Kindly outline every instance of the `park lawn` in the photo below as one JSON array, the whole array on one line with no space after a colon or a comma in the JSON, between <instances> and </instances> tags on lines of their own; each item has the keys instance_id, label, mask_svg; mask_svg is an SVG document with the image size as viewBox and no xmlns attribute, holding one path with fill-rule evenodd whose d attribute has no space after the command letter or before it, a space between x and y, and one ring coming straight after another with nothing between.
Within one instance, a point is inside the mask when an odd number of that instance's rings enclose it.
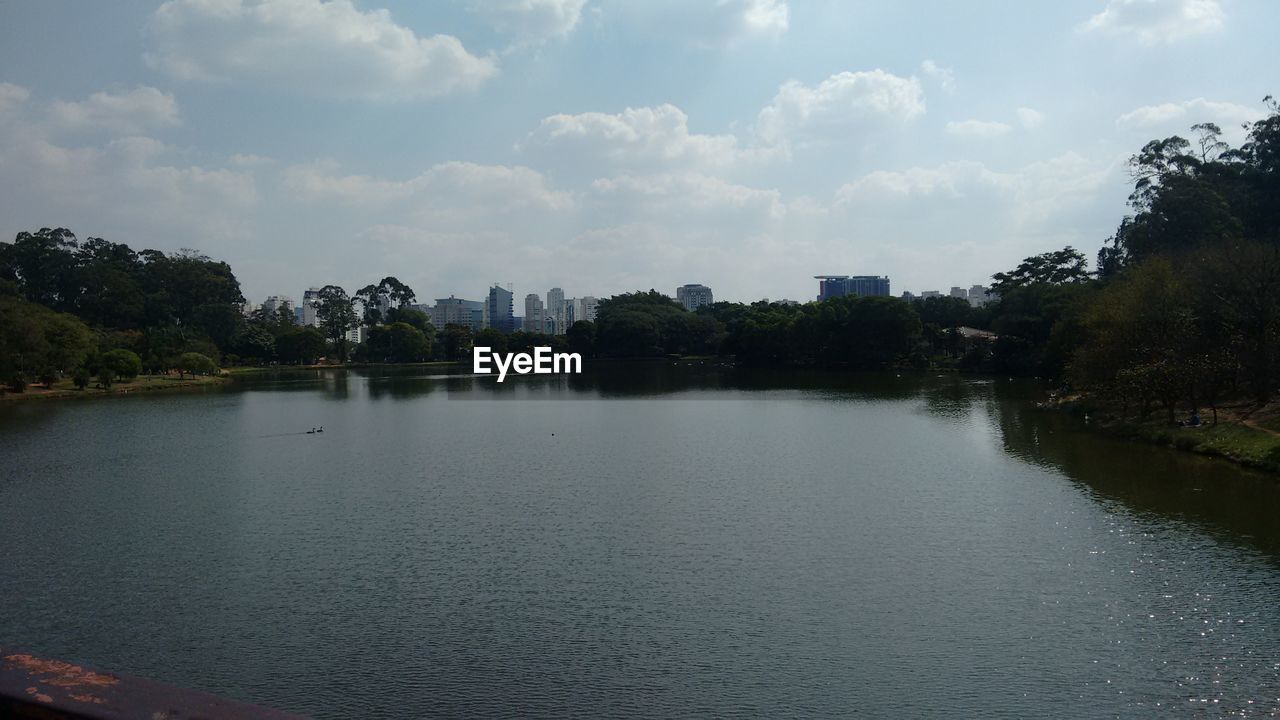
<instances>
[{"instance_id":1,"label":"park lawn","mask_svg":"<svg viewBox=\"0 0 1280 720\"><path fill-rule=\"evenodd\" d=\"M116 381L109 389L100 388L95 381L83 390L76 388L70 378L64 378L54 383L52 389L36 384L29 385L24 393L0 392L0 401L49 398L86 397L118 395L131 393L213 385L223 382L226 378L220 375L208 376L194 376L189 374L180 379L176 373L169 375L141 375L129 382Z\"/></svg>"},{"instance_id":2,"label":"park lawn","mask_svg":"<svg viewBox=\"0 0 1280 720\"><path fill-rule=\"evenodd\" d=\"M1247 426L1237 421L1221 421L1216 425L1204 425L1197 427L1171 427L1164 422L1153 420L1139 423L1128 423L1115 427L1118 431L1156 444L1169 446L1177 449L1226 458L1241 464L1274 472L1280 472L1280 437L1264 430Z\"/></svg>"}]
</instances>

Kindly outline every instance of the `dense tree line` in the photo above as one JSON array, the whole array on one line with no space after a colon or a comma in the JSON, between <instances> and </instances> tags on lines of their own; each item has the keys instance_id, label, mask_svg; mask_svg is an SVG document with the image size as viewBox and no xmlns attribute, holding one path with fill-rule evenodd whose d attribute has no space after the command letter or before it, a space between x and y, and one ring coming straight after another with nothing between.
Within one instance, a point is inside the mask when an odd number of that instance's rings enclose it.
<instances>
[{"instance_id":1,"label":"dense tree line","mask_svg":"<svg viewBox=\"0 0 1280 720\"><path fill-rule=\"evenodd\" d=\"M1099 287L1076 319L1080 335L1069 375L1078 385L1118 398L1122 405L1145 413L1154 403L1163 407L1172 421L1176 407L1215 409L1220 399L1246 394L1261 404L1271 400L1280 381L1280 106L1267 97L1268 117L1247 126L1247 138L1238 149L1223 143L1219 127L1208 123L1193 126L1194 141L1177 136L1150 142L1130 160L1135 186L1129 202L1134 213L1125 218L1099 255Z\"/></svg>"},{"instance_id":2,"label":"dense tree line","mask_svg":"<svg viewBox=\"0 0 1280 720\"><path fill-rule=\"evenodd\" d=\"M135 251L128 246L93 237L81 242L66 228L20 232L12 243L0 243L0 383L19 391L31 382L49 383L71 374L83 385L91 375L108 387L116 378L129 378L139 373L176 371L184 352L217 357L220 347L233 343L242 325L240 288L229 266L187 249L171 255L154 250Z\"/></svg>"}]
</instances>

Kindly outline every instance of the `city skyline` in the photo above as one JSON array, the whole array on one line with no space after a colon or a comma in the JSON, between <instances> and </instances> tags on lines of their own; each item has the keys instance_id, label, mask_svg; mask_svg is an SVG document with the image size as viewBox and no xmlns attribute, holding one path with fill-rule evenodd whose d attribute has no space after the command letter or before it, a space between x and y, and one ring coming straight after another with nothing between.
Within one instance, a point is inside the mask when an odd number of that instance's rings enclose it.
<instances>
[{"instance_id":1,"label":"city skyline","mask_svg":"<svg viewBox=\"0 0 1280 720\"><path fill-rule=\"evenodd\" d=\"M54 2L6 4L0 34L0 168L0 238L46 226L167 251L190 247L231 263L250 297L307 286L317 277L351 288L393 263L404 282L445 295L485 286L498 263L519 288L573 284L592 295L682 284L696 276L728 301L810 296L809 271L873 268L904 288L938 288L983 281L1030 255L1072 245L1092 257L1123 215L1129 190L1126 159L1148 141L1215 121L1231 144L1241 140L1240 124L1263 116L1262 96L1275 91L1263 73L1280 7L1260 0L1092 0L1050 5L900 3L879 8L778 0L628 4L606 0L554 0L492 4L267 0L263 2L174 0L107 4ZM57 36L64 47L94 50L47 53L46 38Z\"/></svg>"},{"instance_id":2,"label":"city skyline","mask_svg":"<svg viewBox=\"0 0 1280 720\"><path fill-rule=\"evenodd\" d=\"M507 332L521 331L533 333L562 334L577 320L595 321L599 298L587 295L566 298L561 287L550 288L544 295L529 292L523 299L523 315L515 315L515 292L512 285L505 288L497 282L486 290L486 300L476 301L455 297L435 298L434 305L416 301L408 306L424 312L434 327L441 328L449 324L465 325L475 331L489 326ZM816 302L845 295L894 296L906 301L943 297L960 298L975 307L981 307L997 297L988 285L951 286L949 291L933 290L903 291L895 296L890 290L890 279L886 276L814 275L820 284ZM263 303L255 303L246 296L244 314L260 309L272 314L282 307L291 309L298 325L319 327L313 302L320 289L313 286L304 292L302 302L296 305L290 295L270 294ZM694 283L679 286L669 298L689 311L715 302L712 287ZM494 325L492 314L494 291L502 293L507 316L503 322ZM801 304L794 300L780 298L772 302ZM387 306L378 308L385 315ZM771 302L766 296L759 301ZM352 332L360 332L359 324Z\"/></svg>"}]
</instances>

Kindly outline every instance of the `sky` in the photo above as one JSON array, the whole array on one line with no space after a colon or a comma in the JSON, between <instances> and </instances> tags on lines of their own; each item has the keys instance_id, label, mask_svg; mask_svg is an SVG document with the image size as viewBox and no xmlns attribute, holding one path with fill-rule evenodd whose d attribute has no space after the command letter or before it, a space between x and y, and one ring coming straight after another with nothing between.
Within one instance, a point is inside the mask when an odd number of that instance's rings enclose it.
<instances>
[{"instance_id":1,"label":"sky","mask_svg":"<svg viewBox=\"0 0 1280 720\"><path fill-rule=\"evenodd\" d=\"M1264 116L1263 96L1278 92L1280 4L1266 0L975 0L963 3L770 0L436 0L183 0L104 3L0 0L0 239L45 226L167 252L189 247L230 263L251 302L334 283L353 291L391 274L413 287L421 302L450 295L478 300L492 283L511 284L518 300L558 285L568 297L707 284L719 300L812 299L819 274L889 275L894 293L981 284L1030 255L1072 245L1092 257L1126 213L1127 159L1149 140L1189 132L1195 122L1217 122L1233 145L1243 138L1241 124Z\"/></svg>"}]
</instances>

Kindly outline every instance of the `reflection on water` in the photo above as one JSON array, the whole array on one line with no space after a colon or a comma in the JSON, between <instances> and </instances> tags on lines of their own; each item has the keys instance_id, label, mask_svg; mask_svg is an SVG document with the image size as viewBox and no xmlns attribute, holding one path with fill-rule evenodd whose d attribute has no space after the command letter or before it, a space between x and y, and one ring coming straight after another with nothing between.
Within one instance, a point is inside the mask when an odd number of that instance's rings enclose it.
<instances>
[{"instance_id":1,"label":"reflection on water","mask_svg":"<svg viewBox=\"0 0 1280 720\"><path fill-rule=\"evenodd\" d=\"M220 390L74 402L10 403L0 408L0 526L6 530L0 573L0 642L323 717L413 717L430 715L1068 717L1211 715L1268 716L1280 711L1280 482L1221 462L1107 438L1068 415L1035 409L1036 385L1011 379L913 373L780 372L662 363L593 363L582 376L474 377L464 369L290 370L240 377Z\"/></svg>"}]
</instances>

